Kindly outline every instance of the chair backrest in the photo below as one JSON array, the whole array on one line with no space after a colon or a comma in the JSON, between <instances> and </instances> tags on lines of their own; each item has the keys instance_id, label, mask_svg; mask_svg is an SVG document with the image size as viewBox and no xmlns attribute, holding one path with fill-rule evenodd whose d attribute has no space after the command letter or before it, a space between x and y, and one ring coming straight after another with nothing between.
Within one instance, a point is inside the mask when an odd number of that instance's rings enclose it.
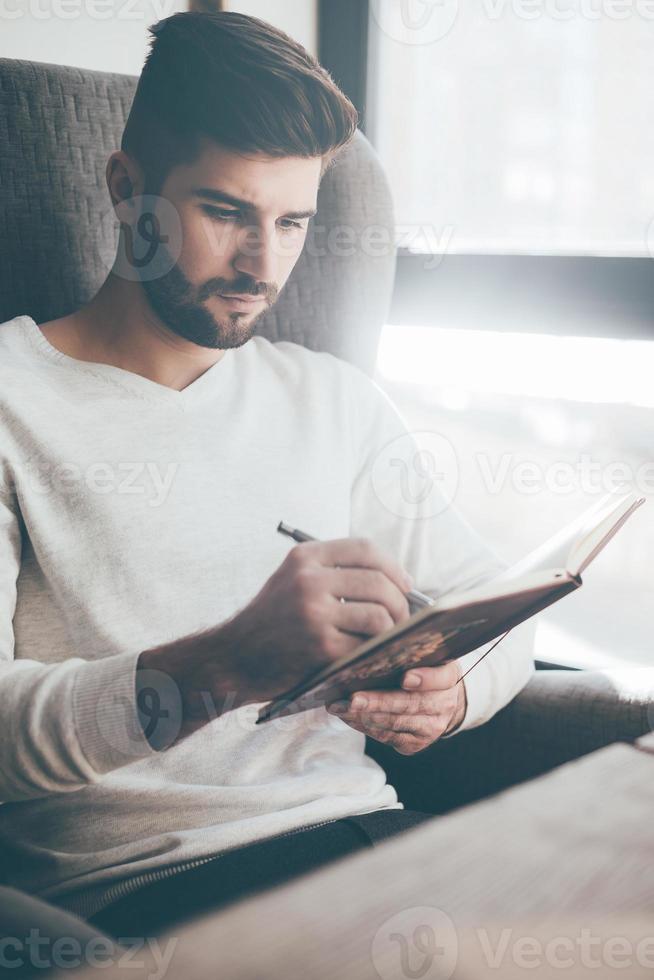
<instances>
[{"instance_id":1,"label":"chair backrest","mask_svg":"<svg viewBox=\"0 0 654 980\"><path fill-rule=\"evenodd\" d=\"M106 220L111 210L105 179L106 159L117 148L138 81L135 77L25 61L0 59L0 323L20 314L29 314L39 323L70 313L91 299L111 267L117 244L118 222ZM305 250L275 307L259 321L258 331L272 340L290 340L316 350L326 350L372 372L380 330L389 309L394 274L393 219L391 195L378 158L361 132L322 181L317 212Z\"/></svg>"}]
</instances>

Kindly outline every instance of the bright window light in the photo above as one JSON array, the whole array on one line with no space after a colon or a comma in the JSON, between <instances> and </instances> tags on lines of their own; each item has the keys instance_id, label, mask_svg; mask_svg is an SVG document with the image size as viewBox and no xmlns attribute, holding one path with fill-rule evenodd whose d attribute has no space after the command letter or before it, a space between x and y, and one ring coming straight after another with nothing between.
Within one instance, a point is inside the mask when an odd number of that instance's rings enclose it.
<instances>
[{"instance_id":1,"label":"bright window light","mask_svg":"<svg viewBox=\"0 0 654 980\"><path fill-rule=\"evenodd\" d=\"M377 371L382 378L393 382L425 385L446 391L447 405L465 407L468 392L577 401L587 403L620 404L649 408L654 407L654 342L580 337L566 337L484 331L441 329L423 326L391 324L384 327L378 352Z\"/></svg>"},{"instance_id":2,"label":"bright window light","mask_svg":"<svg viewBox=\"0 0 654 980\"><path fill-rule=\"evenodd\" d=\"M651 409L654 405L654 342L439 328L391 323L383 329L375 379L392 396L411 431L444 434L455 449L458 471L456 505L505 560L517 561L615 485L614 476L650 499L638 520L617 537L591 567L583 589L540 615L535 655L556 663L598 668L651 663L652 549L654 545L654 509L652 505ZM542 476L531 491L514 478L524 462ZM548 478L559 471L570 474L564 485ZM488 474L506 474L496 482Z\"/></svg>"}]
</instances>

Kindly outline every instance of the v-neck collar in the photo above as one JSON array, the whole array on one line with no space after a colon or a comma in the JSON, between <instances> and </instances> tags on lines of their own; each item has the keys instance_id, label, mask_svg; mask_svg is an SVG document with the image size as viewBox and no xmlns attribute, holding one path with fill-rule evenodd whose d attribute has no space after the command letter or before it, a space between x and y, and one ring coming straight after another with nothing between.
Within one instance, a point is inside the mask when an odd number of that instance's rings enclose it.
<instances>
[{"instance_id":1,"label":"v-neck collar","mask_svg":"<svg viewBox=\"0 0 654 980\"><path fill-rule=\"evenodd\" d=\"M220 359L198 378L180 391L169 386L161 384L131 371L109 364L81 360L64 353L52 345L31 316L23 315L16 318L20 323L33 346L44 356L56 363L118 385L142 397L168 402L186 408L196 404L215 393L223 375L229 376L233 368L234 357L237 351L244 348L227 348Z\"/></svg>"}]
</instances>

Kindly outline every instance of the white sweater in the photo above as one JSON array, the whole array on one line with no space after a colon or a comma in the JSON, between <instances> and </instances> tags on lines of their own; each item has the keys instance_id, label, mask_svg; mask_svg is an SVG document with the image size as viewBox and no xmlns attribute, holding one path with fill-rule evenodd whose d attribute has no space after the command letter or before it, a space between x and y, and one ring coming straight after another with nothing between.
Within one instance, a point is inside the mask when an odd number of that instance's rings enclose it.
<instances>
[{"instance_id":1,"label":"white sweater","mask_svg":"<svg viewBox=\"0 0 654 980\"><path fill-rule=\"evenodd\" d=\"M380 448L407 430L401 417L384 392L361 371L331 355L255 337L240 348L227 350L221 360L181 392L117 367L80 361L55 350L30 316L18 316L0 328L0 879L91 914L105 903L114 884L129 877L132 883L224 850L303 826L401 804L380 767L364 754L364 737L321 709L255 727L257 705L229 711L173 747L156 752L139 726L135 695L135 668L140 652L220 623L248 603L294 544L275 530L281 519L322 539L367 536L405 565L419 589L433 594L492 575L502 564L451 506L421 520L400 517L373 467ZM463 728L482 724L515 695L532 672L531 633L522 629L498 647L466 680L468 709Z\"/></svg>"}]
</instances>

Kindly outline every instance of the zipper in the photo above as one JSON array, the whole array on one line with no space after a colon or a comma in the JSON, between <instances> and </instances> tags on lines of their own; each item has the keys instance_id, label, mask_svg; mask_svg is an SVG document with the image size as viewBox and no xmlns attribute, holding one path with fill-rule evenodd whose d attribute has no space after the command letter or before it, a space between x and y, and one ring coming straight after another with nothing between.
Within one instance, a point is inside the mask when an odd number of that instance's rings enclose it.
<instances>
[{"instance_id":1,"label":"zipper","mask_svg":"<svg viewBox=\"0 0 654 980\"><path fill-rule=\"evenodd\" d=\"M221 852L202 858L193 859L167 868L146 872L112 886L107 892L103 893L101 906L93 911L91 917L103 911L106 906L121 898L125 897L142 887L158 881L166 879L175 875L207 864L217 860L234 849L228 849ZM260 842L276 840L292 836L307 830L313 830L337 822L340 818L334 818L315 824L299 827L272 837L265 838ZM251 841L252 845L260 841Z\"/></svg>"}]
</instances>

